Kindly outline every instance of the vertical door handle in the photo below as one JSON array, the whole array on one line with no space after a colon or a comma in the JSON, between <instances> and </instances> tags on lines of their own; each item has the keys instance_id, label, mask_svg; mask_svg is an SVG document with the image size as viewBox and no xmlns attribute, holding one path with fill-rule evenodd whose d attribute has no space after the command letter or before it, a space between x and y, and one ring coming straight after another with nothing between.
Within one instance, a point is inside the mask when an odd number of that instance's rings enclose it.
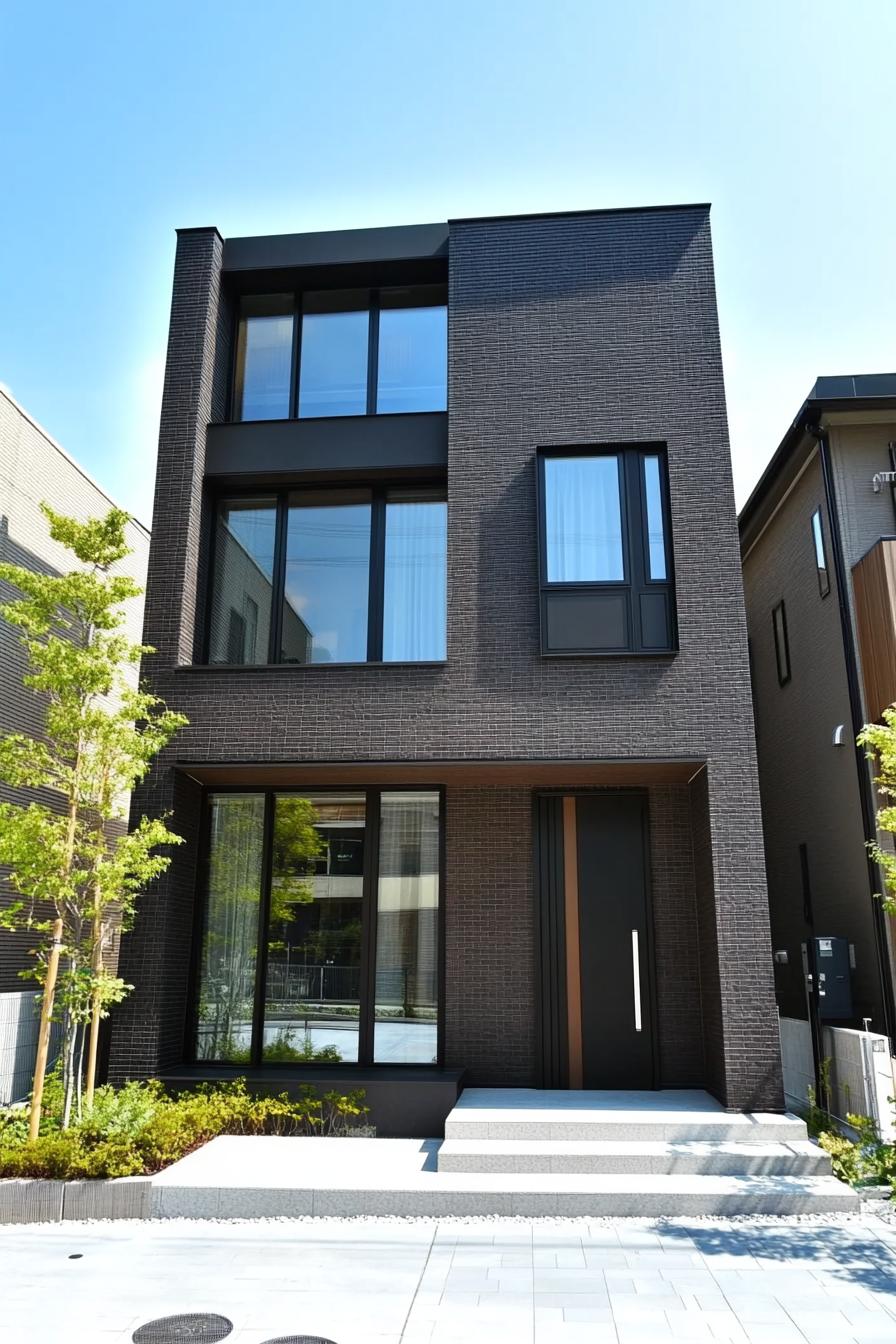
<instances>
[{"instance_id":1,"label":"vertical door handle","mask_svg":"<svg viewBox=\"0 0 896 1344\"><path fill-rule=\"evenodd\" d=\"M641 1032L642 1028L641 994L640 983L639 936L637 929L632 929L632 959L634 1006L634 1023L636 1032Z\"/></svg>"}]
</instances>

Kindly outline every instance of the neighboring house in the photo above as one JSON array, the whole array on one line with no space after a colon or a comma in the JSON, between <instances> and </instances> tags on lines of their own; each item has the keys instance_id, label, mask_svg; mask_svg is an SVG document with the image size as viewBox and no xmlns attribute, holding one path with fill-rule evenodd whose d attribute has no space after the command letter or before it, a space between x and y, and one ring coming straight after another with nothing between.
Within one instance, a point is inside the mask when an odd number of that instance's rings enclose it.
<instances>
[{"instance_id":1,"label":"neighboring house","mask_svg":"<svg viewBox=\"0 0 896 1344\"><path fill-rule=\"evenodd\" d=\"M759 770L778 1005L784 1018L807 1018L806 975L823 975L820 1016L833 1025L860 1028L868 1018L874 1031L894 1039L891 925L875 896L882 888L880 873L867 857L865 843L875 835L873 775L855 739L864 722L877 719L896 696L896 517L892 484L896 438L896 374L819 378L741 513L740 530L757 728ZM813 939L835 940L818 947L814 970L808 962Z\"/></svg>"},{"instance_id":2,"label":"neighboring house","mask_svg":"<svg viewBox=\"0 0 896 1344\"><path fill-rule=\"evenodd\" d=\"M144 635L159 651L144 667L152 689L189 719L134 801L140 812L168 812L185 840L122 944L121 972L137 989L113 1016L111 1077L159 1075L174 1081L244 1072L275 1089L313 1077L366 1088L381 1133L436 1134L460 1082L569 1088L706 1087L729 1108L781 1109L782 1097L748 663L707 206L498 218L320 234L224 239L211 227L178 233Z\"/></svg>"},{"instance_id":3,"label":"neighboring house","mask_svg":"<svg viewBox=\"0 0 896 1344\"><path fill-rule=\"evenodd\" d=\"M73 556L50 537L48 524L39 507L43 501L58 512L82 519L104 516L114 504L100 488L4 389L0 388L0 559L48 574L72 567ZM34 940L26 934L14 935L0 930L0 1102L26 1095L30 1089L36 1037L35 992L19 974L33 963L28 954ZM22 683L27 667L19 631L0 618L0 736L17 731L40 737L43 730L43 711L39 699ZM127 536L134 553L123 562L122 570L144 585L149 551L149 532L135 520L129 522ZM128 603L126 629L129 637L137 643L142 635L143 597ZM25 803L30 797L27 792L10 789L0 781L0 799ZM14 590L0 581L0 601L14 596ZM0 903L5 897L3 880L0 875Z\"/></svg>"}]
</instances>

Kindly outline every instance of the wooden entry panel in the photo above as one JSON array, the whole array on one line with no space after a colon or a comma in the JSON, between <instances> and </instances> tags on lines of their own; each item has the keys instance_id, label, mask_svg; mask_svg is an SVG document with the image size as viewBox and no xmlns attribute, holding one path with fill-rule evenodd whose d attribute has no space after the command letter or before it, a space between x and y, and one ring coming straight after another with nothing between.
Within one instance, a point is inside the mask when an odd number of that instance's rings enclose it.
<instances>
[{"instance_id":1,"label":"wooden entry panel","mask_svg":"<svg viewBox=\"0 0 896 1344\"><path fill-rule=\"evenodd\" d=\"M636 791L579 795L575 800L576 878L577 883L579 990L581 1009L581 1087L600 1089L648 1089L655 1086L653 1014L651 1002L652 962L648 897L646 796ZM570 1052L570 1084L574 1058Z\"/></svg>"}]
</instances>

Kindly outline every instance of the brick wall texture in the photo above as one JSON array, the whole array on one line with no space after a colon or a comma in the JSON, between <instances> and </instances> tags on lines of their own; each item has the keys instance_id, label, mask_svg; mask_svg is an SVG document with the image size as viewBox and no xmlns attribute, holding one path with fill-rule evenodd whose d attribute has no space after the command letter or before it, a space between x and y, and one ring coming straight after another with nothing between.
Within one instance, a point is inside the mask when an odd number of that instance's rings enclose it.
<instances>
[{"instance_id":1,"label":"brick wall texture","mask_svg":"<svg viewBox=\"0 0 896 1344\"><path fill-rule=\"evenodd\" d=\"M157 691L191 720L152 778L159 803L171 800L171 761L327 761L530 759L593 761L682 757L708 763L700 867L707 884L703 913L667 919L658 977L667 984L669 1017L662 1030L690 1041L668 1053L668 1079L698 1081L704 1068L727 1105L781 1103L748 664L707 212L706 208L452 223L449 260L448 658L444 666L287 667L240 671L191 668L201 557L204 429L220 411L231 325L221 316L220 239L213 230L181 234L177 253L145 635L161 652L146 667ZM680 651L674 658L544 659L539 653L534 460L539 445L664 442L668 453ZM495 1083L531 1078L534 1043L530 793L499 789L487 796L486 817L503 808L508 822L498 835L462 793L449 792L447 821L446 1023L450 1060ZM151 1069L180 1055L182 1038L160 1010L172 969L161 964L169 906L192 898L180 876L161 885L124 950L125 972L141 986L113 1033L113 1066ZM701 890L685 840L692 800L673 790L653 800L654 871L669 853L668 891ZM713 1031L697 1027L698 964L718 949ZM458 873L471 872L470 847L479 854L485 878L466 888ZM150 1009L140 1047L134 1044L142 1002ZM703 1016L714 988L701 980L698 995Z\"/></svg>"}]
</instances>

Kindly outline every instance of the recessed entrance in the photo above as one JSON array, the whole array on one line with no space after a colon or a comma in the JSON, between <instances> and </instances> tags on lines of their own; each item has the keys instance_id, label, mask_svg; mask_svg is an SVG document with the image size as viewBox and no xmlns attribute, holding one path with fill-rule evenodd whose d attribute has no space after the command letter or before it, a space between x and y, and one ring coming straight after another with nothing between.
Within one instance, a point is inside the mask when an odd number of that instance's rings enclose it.
<instances>
[{"instance_id":1,"label":"recessed entrance","mask_svg":"<svg viewBox=\"0 0 896 1344\"><path fill-rule=\"evenodd\" d=\"M594 1089L648 1089L656 1086L652 936L649 902L646 794L636 789L538 798L538 883L540 911L543 1079L546 1086Z\"/></svg>"}]
</instances>

